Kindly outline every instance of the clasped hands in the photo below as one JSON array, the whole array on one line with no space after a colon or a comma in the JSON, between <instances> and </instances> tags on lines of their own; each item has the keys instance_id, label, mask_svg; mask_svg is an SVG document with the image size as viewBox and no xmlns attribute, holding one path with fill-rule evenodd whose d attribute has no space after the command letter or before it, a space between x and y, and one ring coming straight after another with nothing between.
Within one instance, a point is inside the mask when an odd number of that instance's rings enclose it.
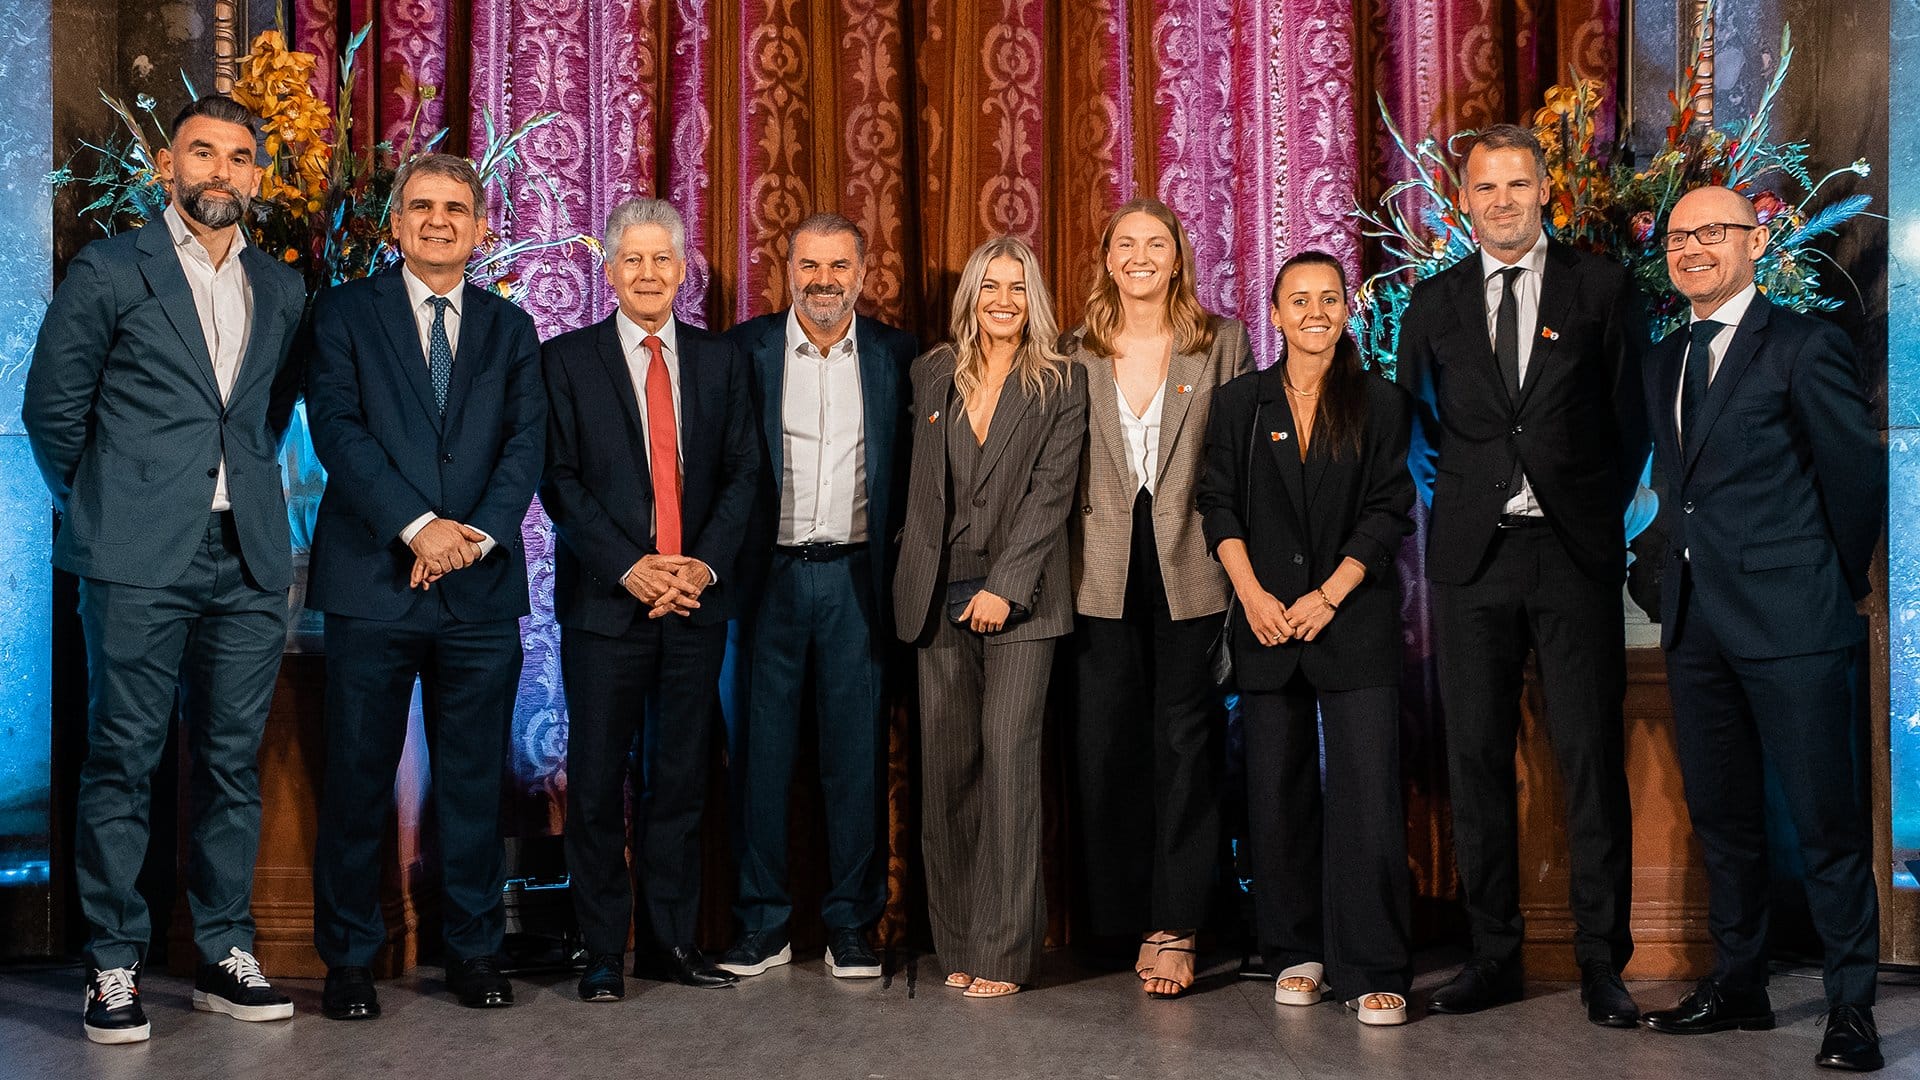
<instances>
[{"instance_id":1,"label":"clasped hands","mask_svg":"<svg viewBox=\"0 0 1920 1080\"><path fill-rule=\"evenodd\" d=\"M446 518L434 518L416 533L408 545L417 557L410 575L409 587L425 590L447 574L471 565L482 557L481 543L488 539L487 535L468 525Z\"/></svg>"},{"instance_id":2,"label":"clasped hands","mask_svg":"<svg viewBox=\"0 0 1920 1080\"><path fill-rule=\"evenodd\" d=\"M635 563L622 580L622 584L631 595L649 606L648 617L656 619L669 614L687 615L700 607L699 597L712 580L708 567L702 560L683 555L647 554Z\"/></svg>"},{"instance_id":3,"label":"clasped hands","mask_svg":"<svg viewBox=\"0 0 1920 1080\"><path fill-rule=\"evenodd\" d=\"M1336 611L1320 590L1316 589L1303 595L1290 606L1284 606L1270 593L1260 589L1241 599L1248 623L1260 645L1271 647L1295 638L1311 642L1332 620Z\"/></svg>"}]
</instances>

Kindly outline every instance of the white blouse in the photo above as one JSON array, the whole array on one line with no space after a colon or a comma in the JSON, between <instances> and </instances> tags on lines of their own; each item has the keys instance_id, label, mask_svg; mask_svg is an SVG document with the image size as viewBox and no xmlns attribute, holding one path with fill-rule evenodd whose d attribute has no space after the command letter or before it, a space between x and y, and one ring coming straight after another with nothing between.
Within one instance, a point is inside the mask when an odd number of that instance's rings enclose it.
<instances>
[{"instance_id":1,"label":"white blouse","mask_svg":"<svg viewBox=\"0 0 1920 1080\"><path fill-rule=\"evenodd\" d=\"M1165 385L1163 381L1142 415L1135 416L1116 378L1115 389L1119 417L1127 445L1127 459L1136 484L1136 490L1142 486L1153 496L1156 485L1161 423Z\"/></svg>"}]
</instances>

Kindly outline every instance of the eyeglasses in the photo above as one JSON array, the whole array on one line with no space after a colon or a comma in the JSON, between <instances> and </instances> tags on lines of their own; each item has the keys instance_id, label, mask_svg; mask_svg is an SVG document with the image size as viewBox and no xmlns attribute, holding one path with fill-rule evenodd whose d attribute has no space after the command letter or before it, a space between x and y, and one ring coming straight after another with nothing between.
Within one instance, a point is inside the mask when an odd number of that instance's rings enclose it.
<instances>
[{"instance_id":1,"label":"eyeglasses","mask_svg":"<svg viewBox=\"0 0 1920 1080\"><path fill-rule=\"evenodd\" d=\"M1664 250L1677 251L1685 247L1689 236L1697 239L1702 246L1708 246L1724 242L1728 229L1752 230L1761 227L1756 225L1729 223L1709 223L1690 230L1671 230L1661 235L1659 241Z\"/></svg>"}]
</instances>

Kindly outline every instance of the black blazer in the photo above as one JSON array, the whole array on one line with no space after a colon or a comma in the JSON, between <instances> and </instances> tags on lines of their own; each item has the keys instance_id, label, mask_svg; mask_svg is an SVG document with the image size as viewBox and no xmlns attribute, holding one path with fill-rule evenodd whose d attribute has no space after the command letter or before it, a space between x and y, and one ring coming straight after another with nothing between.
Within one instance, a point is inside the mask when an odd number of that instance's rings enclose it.
<instances>
[{"instance_id":1,"label":"black blazer","mask_svg":"<svg viewBox=\"0 0 1920 1080\"><path fill-rule=\"evenodd\" d=\"M1516 457L1522 463L1536 498L1576 565L1595 580L1623 581L1625 569L1624 515L1647 459L1648 442L1640 364L1647 340L1644 302L1622 266L1550 240L1544 267L1536 331L1524 384L1516 401L1509 397L1489 339L1484 287L1478 251L1415 287L1400 326L1397 378L1415 397L1411 466L1417 479L1432 486L1426 573L1435 582L1461 585L1477 575L1506 503Z\"/></svg>"},{"instance_id":2,"label":"black blazer","mask_svg":"<svg viewBox=\"0 0 1920 1080\"><path fill-rule=\"evenodd\" d=\"M1646 386L1647 406L1654 419L1656 461L1664 484L1658 515L1669 544L1662 591L1662 644L1670 647L1688 619L1706 619L1727 652L1752 660L1846 648L1864 639L1865 625L1854 604L1869 593L1868 571L1887 510L1886 463L1850 342L1835 326L1755 298L1736 330L1711 385L1699 420L1681 445L1673 417L1690 333L1683 328L1664 339L1652 354ZM1683 575L1691 597L1682 611Z\"/></svg>"},{"instance_id":3,"label":"black blazer","mask_svg":"<svg viewBox=\"0 0 1920 1080\"><path fill-rule=\"evenodd\" d=\"M969 498L988 528L986 590L1031 610L1029 619L986 638L990 642L1016 642L1063 636L1073 628L1073 599L1066 526L1076 487L1079 459L1087 436L1085 371L1079 364L1065 364L1063 383L1041 400L1030 395L1018 377L1009 377L991 423L972 492L953 492L947 467L946 430L958 419L954 399L955 350L944 344L914 361L911 374L914 404L912 460L906 519L893 592L897 637L906 642L922 642L946 613L942 588L948 506L955 498Z\"/></svg>"},{"instance_id":4,"label":"black blazer","mask_svg":"<svg viewBox=\"0 0 1920 1080\"><path fill-rule=\"evenodd\" d=\"M1396 561L1402 540L1412 529L1413 480L1407 466L1411 404L1405 391L1375 375L1366 376L1366 418L1359 455L1344 447L1338 460L1326 437L1313 439L1303 466L1280 367L1238 376L1216 392L1207 434L1205 471L1195 496L1210 551L1230 537L1244 541L1259 583L1285 606L1322 584L1349 555L1366 566L1366 578L1342 602L1333 620L1311 643L1293 640L1271 647L1259 645L1249 628L1243 607L1234 605L1232 637L1236 682L1243 691L1278 691L1300 669L1316 689L1335 691L1397 684L1401 676L1400 592Z\"/></svg>"},{"instance_id":5,"label":"black blazer","mask_svg":"<svg viewBox=\"0 0 1920 1080\"><path fill-rule=\"evenodd\" d=\"M909 366L919 351L915 337L880 321L855 315L853 329L861 383L869 556L876 616L890 620L889 588L905 506L906 454L909 446L911 393L908 381ZM784 310L740 323L724 335L748 358L755 429L765 467L760 474L753 511L738 569L743 592L756 606L777 534L781 499L783 407L788 312Z\"/></svg>"},{"instance_id":6,"label":"black blazer","mask_svg":"<svg viewBox=\"0 0 1920 1080\"><path fill-rule=\"evenodd\" d=\"M445 416L437 407L404 281L396 269L327 289L316 298L311 318L307 405L313 448L329 475L314 529L307 605L328 613L380 620L400 619L425 593L407 587L415 557L398 533L429 510L490 534L498 545L480 562L450 574L432 586L457 620L486 621L516 618L530 611L525 554L520 532L539 478L545 438L546 396L539 374L538 338L530 315L494 293L466 284Z\"/></svg>"},{"instance_id":7,"label":"black blazer","mask_svg":"<svg viewBox=\"0 0 1920 1080\"><path fill-rule=\"evenodd\" d=\"M619 636L647 612L621 582L641 556L657 552L653 526L652 488L639 404L612 315L599 323L555 337L543 347L543 368L551 402L546 470L539 488L542 503L555 525L555 613L560 626ZM701 626L721 622L735 615L742 591L734 577L760 463L751 412L746 361L727 340L675 319L676 356L679 364L683 551L711 566L718 580L700 596L701 607L686 617Z\"/></svg>"}]
</instances>

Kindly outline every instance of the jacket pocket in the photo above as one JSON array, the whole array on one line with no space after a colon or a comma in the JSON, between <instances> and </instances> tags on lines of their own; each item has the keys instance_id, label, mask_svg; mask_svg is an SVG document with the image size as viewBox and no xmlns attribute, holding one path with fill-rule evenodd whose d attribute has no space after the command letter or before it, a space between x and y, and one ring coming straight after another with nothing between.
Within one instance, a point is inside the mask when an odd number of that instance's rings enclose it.
<instances>
[{"instance_id":1,"label":"jacket pocket","mask_svg":"<svg viewBox=\"0 0 1920 1080\"><path fill-rule=\"evenodd\" d=\"M1829 556L1831 546L1826 536L1806 536L1745 545L1741 552L1741 566L1743 571L1760 571L1819 564Z\"/></svg>"}]
</instances>

